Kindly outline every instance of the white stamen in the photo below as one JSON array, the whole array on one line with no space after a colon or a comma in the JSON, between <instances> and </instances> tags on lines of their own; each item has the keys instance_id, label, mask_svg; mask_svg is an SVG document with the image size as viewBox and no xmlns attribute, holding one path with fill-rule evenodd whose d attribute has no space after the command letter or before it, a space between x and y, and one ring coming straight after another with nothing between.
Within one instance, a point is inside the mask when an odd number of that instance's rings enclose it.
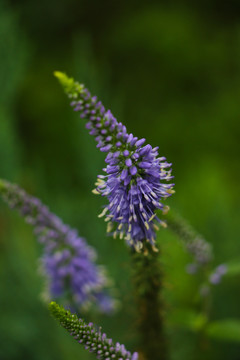
<instances>
[{"instance_id":1,"label":"white stamen","mask_svg":"<svg viewBox=\"0 0 240 360\"><path fill-rule=\"evenodd\" d=\"M151 195L155 198L157 198L157 195L152 191L151 190Z\"/></svg>"},{"instance_id":2,"label":"white stamen","mask_svg":"<svg viewBox=\"0 0 240 360\"><path fill-rule=\"evenodd\" d=\"M110 201L109 208L111 208L114 204L113 200L111 203Z\"/></svg>"},{"instance_id":3,"label":"white stamen","mask_svg":"<svg viewBox=\"0 0 240 360\"><path fill-rule=\"evenodd\" d=\"M108 208L103 208L105 209L102 211L103 212L98 215L99 219L100 218L104 216L104 214L105 216L108 210Z\"/></svg>"},{"instance_id":4,"label":"white stamen","mask_svg":"<svg viewBox=\"0 0 240 360\"><path fill-rule=\"evenodd\" d=\"M122 229L123 223L120 223L118 226L118 230L121 230Z\"/></svg>"},{"instance_id":5,"label":"white stamen","mask_svg":"<svg viewBox=\"0 0 240 360\"><path fill-rule=\"evenodd\" d=\"M168 189L166 192L169 194L174 194L175 192L176 191L172 189Z\"/></svg>"},{"instance_id":6,"label":"white stamen","mask_svg":"<svg viewBox=\"0 0 240 360\"><path fill-rule=\"evenodd\" d=\"M167 214L170 209L170 207L166 205L163 209L162 214L163 212L163 215Z\"/></svg>"},{"instance_id":7,"label":"white stamen","mask_svg":"<svg viewBox=\"0 0 240 360\"><path fill-rule=\"evenodd\" d=\"M147 220L147 216L146 213L142 212L142 215L145 220Z\"/></svg>"},{"instance_id":8,"label":"white stamen","mask_svg":"<svg viewBox=\"0 0 240 360\"><path fill-rule=\"evenodd\" d=\"M149 230L149 225L145 220L144 224L147 230Z\"/></svg>"},{"instance_id":9,"label":"white stamen","mask_svg":"<svg viewBox=\"0 0 240 360\"><path fill-rule=\"evenodd\" d=\"M152 203L154 206L158 207L159 205L159 203L157 201L153 200Z\"/></svg>"},{"instance_id":10,"label":"white stamen","mask_svg":"<svg viewBox=\"0 0 240 360\"><path fill-rule=\"evenodd\" d=\"M113 223L111 222L110 221L107 225L107 231L108 233L112 231L113 227Z\"/></svg>"},{"instance_id":11,"label":"white stamen","mask_svg":"<svg viewBox=\"0 0 240 360\"><path fill-rule=\"evenodd\" d=\"M93 189L92 192L94 194L99 195L100 193L97 189Z\"/></svg>"},{"instance_id":12,"label":"white stamen","mask_svg":"<svg viewBox=\"0 0 240 360\"><path fill-rule=\"evenodd\" d=\"M159 251L155 245L152 245L152 248L154 252L159 252Z\"/></svg>"},{"instance_id":13,"label":"white stamen","mask_svg":"<svg viewBox=\"0 0 240 360\"><path fill-rule=\"evenodd\" d=\"M159 224L164 228L167 228L167 223L163 221Z\"/></svg>"},{"instance_id":14,"label":"white stamen","mask_svg":"<svg viewBox=\"0 0 240 360\"><path fill-rule=\"evenodd\" d=\"M156 214L154 214L149 218L149 222L150 222L155 218Z\"/></svg>"},{"instance_id":15,"label":"white stamen","mask_svg":"<svg viewBox=\"0 0 240 360\"><path fill-rule=\"evenodd\" d=\"M134 245L137 252L141 252L139 251L141 250L143 246L142 242L139 242L139 241Z\"/></svg>"}]
</instances>

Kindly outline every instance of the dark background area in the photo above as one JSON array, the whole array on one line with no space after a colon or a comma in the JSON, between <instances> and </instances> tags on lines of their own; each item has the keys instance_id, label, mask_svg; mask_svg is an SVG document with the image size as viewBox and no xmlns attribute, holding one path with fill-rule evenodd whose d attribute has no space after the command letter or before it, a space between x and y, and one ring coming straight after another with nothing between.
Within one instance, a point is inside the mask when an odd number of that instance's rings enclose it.
<instances>
[{"instance_id":1,"label":"dark background area","mask_svg":"<svg viewBox=\"0 0 240 360\"><path fill-rule=\"evenodd\" d=\"M0 0L0 177L19 184L32 194L39 197L66 222L79 229L80 234L99 251L99 263L104 263L115 282L115 291L121 305L119 311L111 319L95 314L94 322L102 324L109 335L132 349L136 341L134 326L135 307L133 303L128 249L123 242L105 236L105 222L96 217L105 202L91 193L96 177L104 166L104 157L95 147L94 139L88 135L83 122L69 107L68 100L53 75L54 70L63 71L84 83L136 136L146 138L148 143L159 147L160 154L172 162L176 193L169 202L171 207L180 213L213 245L215 255L213 265L233 260L240 261L239 223L240 207L239 203L240 73L240 2L231 0L223 3L216 1L96 1L77 0L7 1ZM31 228L1 203L0 212L0 358L4 360L26 359L39 360L94 359L60 329L50 317L40 298L43 282L37 271L37 262L41 249L33 237ZM166 287L166 318L174 308L194 308L199 279L186 274L184 268L189 259L176 238L168 230L160 230L158 240L162 248ZM236 342L210 341L199 350L197 334L185 329L169 325L169 343L172 347L171 360L194 360L200 353L200 359L240 359L240 345ZM224 280L213 292L211 320L240 317L240 277L236 276Z\"/></svg>"}]
</instances>

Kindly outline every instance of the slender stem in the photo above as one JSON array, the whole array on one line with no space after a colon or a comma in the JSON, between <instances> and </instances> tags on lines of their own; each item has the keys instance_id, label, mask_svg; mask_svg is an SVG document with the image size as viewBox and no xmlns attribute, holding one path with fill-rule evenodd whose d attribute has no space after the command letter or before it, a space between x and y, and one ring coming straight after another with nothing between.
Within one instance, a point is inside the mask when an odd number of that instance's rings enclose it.
<instances>
[{"instance_id":1,"label":"slender stem","mask_svg":"<svg viewBox=\"0 0 240 360\"><path fill-rule=\"evenodd\" d=\"M202 276L204 280L203 285L208 282L209 272L209 265L212 261L213 255L211 244L199 234L198 234L196 230L190 226L188 222L179 215L172 211L166 215L167 224L169 230L177 236L181 241L187 251L193 256L193 260L201 269ZM203 359L210 345L209 340L206 335L204 327L198 330L198 333L196 334L195 353L195 360ZM206 324L203 326L206 326L209 319L211 307L211 289L207 286L207 292L210 291L206 295L200 297L200 307L199 311L206 317Z\"/></svg>"},{"instance_id":2,"label":"slender stem","mask_svg":"<svg viewBox=\"0 0 240 360\"><path fill-rule=\"evenodd\" d=\"M185 219L182 218L179 214L175 213L171 210L171 212L167 213L165 216L167 223L167 225L168 229L178 236L183 242L191 241L195 239L196 237L200 236L188 223Z\"/></svg>"},{"instance_id":3,"label":"slender stem","mask_svg":"<svg viewBox=\"0 0 240 360\"><path fill-rule=\"evenodd\" d=\"M143 360L166 360L166 341L163 324L163 302L161 297L162 279L162 275L161 266L159 258L159 253L153 252L149 245L147 256L140 253L132 252L133 274L133 280L135 288L135 296L137 308L137 325L139 333L139 352L141 355Z\"/></svg>"},{"instance_id":4,"label":"slender stem","mask_svg":"<svg viewBox=\"0 0 240 360\"><path fill-rule=\"evenodd\" d=\"M211 261L213 257L212 248L211 244L201 235L196 232L188 223L188 222L178 215L171 211L171 213L167 214L166 217L168 229L176 235L181 241L186 250L192 255L194 263L199 267L201 267L203 271Z\"/></svg>"}]
</instances>

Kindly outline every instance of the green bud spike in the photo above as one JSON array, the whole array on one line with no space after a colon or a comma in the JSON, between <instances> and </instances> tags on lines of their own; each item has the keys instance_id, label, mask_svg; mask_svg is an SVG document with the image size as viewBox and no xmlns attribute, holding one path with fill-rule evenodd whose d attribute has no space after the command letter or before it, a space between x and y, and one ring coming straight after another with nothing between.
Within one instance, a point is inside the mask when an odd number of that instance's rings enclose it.
<instances>
[{"instance_id":1,"label":"green bud spike","mask_svg":"<svg viewBox=\"0 0 240 360\"><path fill-rule=\"evenodd\" d=\"M80 319L74 314L60 306L54 302L49 303L49 310L52 315L79 343L84 345L85 349L96 354L98 359L106 360L109 359L136 360L138 359L138 354L134 353L133 355L125 349L124 345L120 345L119 343L114 344L112 340L107 338L105 334L101 332L101 329L96 329L92 323L87 324L84 320Z\"/></svg>"},{"instance_id":2,"label":"green bud spike","mask_svg":"<svg viewBox=\"0 0 240 360\"><path fill-rule=\"evenodd\" d=\"M71 97L76 97L78 93L79 93L83 90L84 86L83 85L78 83L79 82L75 82L73 78L68 77L65 73L59 71L55 71L53 75L57 78L64 89L65 92Z\"/></svg>"}]
</instances>

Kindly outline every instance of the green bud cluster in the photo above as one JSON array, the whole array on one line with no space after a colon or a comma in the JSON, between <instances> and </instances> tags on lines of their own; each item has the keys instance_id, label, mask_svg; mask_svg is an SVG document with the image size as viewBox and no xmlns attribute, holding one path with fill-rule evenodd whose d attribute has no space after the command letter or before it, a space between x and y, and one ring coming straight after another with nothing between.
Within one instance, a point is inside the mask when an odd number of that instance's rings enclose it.
<instances>
[{"instance_id":1,"label":"green bud cluster","mask_svg":"<svg viewBox=\"0 0 240 360\"><path fill-rule=\"evenodd\" d=\"M85 349L97 355L97 359L112 360L110 359L127 360L138 360L138 354L136 353L132 354L126 350L124 345L120 345L119 343L114 344L112 340L107 338L106 334L101 332L101 328L97 330L92 323L87 324L84 320L80 319L74 314L60 306L54 302L49 303L49 309L52 315L70 334L76 340L81 344L85 345Z\"/></svg>"}]
</instances>

